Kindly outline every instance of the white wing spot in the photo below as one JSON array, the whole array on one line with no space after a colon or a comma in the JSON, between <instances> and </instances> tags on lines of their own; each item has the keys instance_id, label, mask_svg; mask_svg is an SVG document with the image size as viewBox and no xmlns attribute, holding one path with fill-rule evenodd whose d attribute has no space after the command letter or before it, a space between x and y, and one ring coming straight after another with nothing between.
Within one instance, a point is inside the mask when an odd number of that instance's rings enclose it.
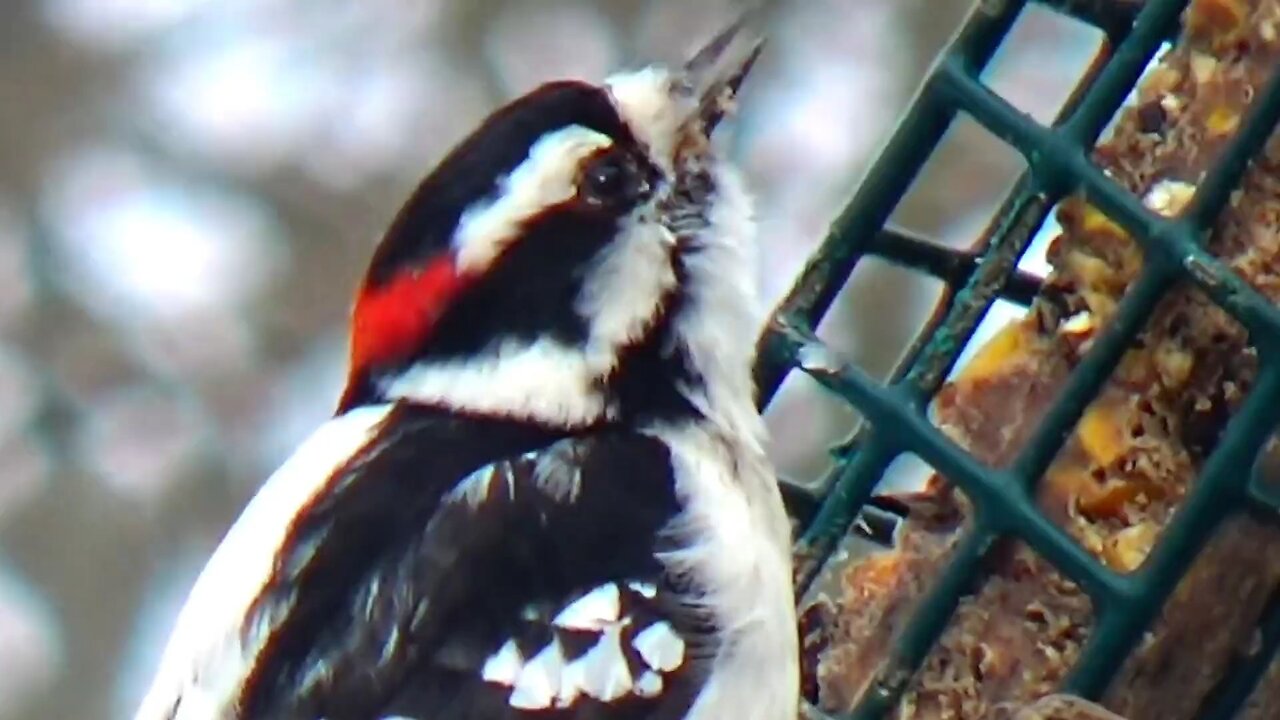
<instances>
[{"instance_id":1,"label":"white wing spot","mask_svg":"<svg viewBox=\"0 0 1280 720\"><path fill-rule=\"evenodd\" d=\"M450 490L445 499L449 502L455 502L464 501L472 507L478 506L488 498L497 467L496 465L486 465L469 474Z\"/></svg>"},{"instance_id":2,"label":"white wing spot","mask_svg":"<svg viewBox=\"0 0 1280 720\"><path fill-rule=\"evenodd\" d=\"M499 650L488 658L483 667L481 676L483 680L509 686L514 685L520 676L524 662L520 652L513 640L508 640Z\"/></svg>"},{"instance_id":3,"label":"white wing spot","mask_svg":"<svg viewBox=\"0 0 1280 720\"><path fill-rule=\"evenodd\" d=\"M647 670L636 680L635 687L635 694L644 698L651 698L656 697L662 693L664 685L662 676L651 670Z\"/></svg>"},{"instance_id":4,"label":"white wing spot","mask_svg":"<svg viewBox=\"0 0 1280 720\"><path fill-rule=\"evenodd\" d=\"M537 457L534 474L536 483L540 490L550 497L560 502L569 503L576 501L581 488L581 467L579 459L571 448L562 444Z\"/></svg>"},{"instance_id":5,"label":"white wing spot","mask_svg":"<svg viewBox=\"0 0 1280 720\"><path fill-rule=\"evenodd\" d=\"M634 592L648 599L653 599L657 593L657 585L651 582L639 581L628 581L627 586Z\"/></svg>"},{"instance_id":6,"label":"white wing spot","mask_svg":"<svg viewBox=\"0 0 1280 720\"><path fill-rule=\"evenodd\" d=\"M568 708L582 694L581 676L574 664L564 666L561 674L559 691L556 698L556 708Z\"/></svg>"},{"instance_id":7,"label":"white wing spot","mask_svg":"<svg viewBox=\"0 0 1280 720\"><path fill-rule=\"evenodd\" d=\"M597 587L562 610L553 620L553 624L562 628L584 630L600 630L612 623L618 622L621 610L620 591L615 583L607 583Z\"/></svg>"},{"instance_id":8,"label":"white wing spot","mask_svg":"<svg viewBox=\"0 0 1280 720\"><path fill-rule=\"evenodd\" d=\"M459 219L451 243L456 252L458 268L464 271L482 272L517 238L525 222L546 208L571 199L577 191L576 182L580 162L589 155L614 143L609 136L581 125L571 125L542 136L530 149L527 157L501 180L498 194L465 207Z\"/></svg>"},{"instance_id":9,"label":"white wing spot","mask_svg":"<svg viewBox=\"0 0 1280 720\"><path fill-rule=\"evenodd\" d=\"M520 610L520 617L523 621L532 623L537 621L542 617L541 610L533 604L525 604Z\"/></svg>"},{"instance_id":10,"label":"white wing spot","mask_svg":"<svg viewBox=\"0 0 1280 720\"><path fill-rule=\"evenodd\" d=\"M563 682L573 683L589 696L605 702L611 702L627 694L633 688L633 680L621 644L621 624L605 628L600 639L589 651L566 667Z\"/></svg>"},{"instance_id":11,"label":"white wing spot","mask_svg":"<svg viewBox=\"0 0 1280 720\"><path fill-rule=\"evenodd\" d=\"M542 650L523 666L509 700L511 706L522 709L545 709L550 707L562 690L561 675L564 668L564 657L559 641L553 638L552 643Z\"/></svg>"},{"instance_id":12,"label":"white wing spot","mask_svg":"<svg viewBox=\"0 0 1280 720\"><path fill-rule=\"evenodd\" d=\"M633 646L649 666L656 670L668 672L680 666L684 659L685 644L682 638L674 632L668 622L660 621L651 625L636 635L632 642Z\"/></svg>"}]
</instances>

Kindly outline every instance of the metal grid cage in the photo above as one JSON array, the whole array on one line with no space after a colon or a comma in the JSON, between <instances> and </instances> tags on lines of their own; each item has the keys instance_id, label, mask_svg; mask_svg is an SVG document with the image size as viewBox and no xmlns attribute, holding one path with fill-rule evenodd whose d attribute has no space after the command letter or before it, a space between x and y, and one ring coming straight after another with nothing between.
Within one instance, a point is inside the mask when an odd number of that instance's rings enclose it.
<instances>
[{"instance_id":1,"label":"metal grid cage","mask_svg":"<svg viewBox=\"0 0 1280 720\"><path fill-rule=\"evenodd\" d=\"M1280 419L1280 311L1204 248L1202 241L1255 154L1280 120L1280 73L1258 92L1232 143L1200 183L1187 210L1175 219L1155 214L1090 162L1092 147L1162 45L1175 35L1188 0L1041 0L1042 5L1095 26L1105 34L1104 49L1049 128L1031 120L982 83L978 77L1028 4L1027 0L980 1L939 61L876 163L776 311L760 345L759 386L766 402L792 369L800 370L856 408L866 421L828 475L821 497L788 489L804 527L797 547L799 586L803 593L863 507L891 462L904 453L916 454L965 493L975 507L973 524L895 642L888 658L851 717L861 719L885 717L942 633L962 596L979 576L984 551L997 539L1016 536L1087 592L1098 614L1089 642L1062 689L1093 700L1099 697L1218 525L1235 512L1280 513L1280 503L1249 471ZM1225 430L1179 510L1141 567L1123 575L1105 567L1036 510L1034 487L1163 296L1181 282L1195 286L1247 329L1260 359L1256 384ZM1055 203L1076 191L1128 232L1144 250L1144 269L1014 461L1000 471L983 465L930 424L926 408L992 303L1000 297L1027 305L1036 292L1036 278L1018 272L1016 265ZM979 252L957 252L885 228L886 220L954 121L964 113L1021 154L1028 165L989 227ZM860 261L870 255L941 279L948 287L942 306L886 384L834 359L813 331ZM1231 718L1267 668L1280 642L1280 612L1274 612L1261 623L1261 649L1236 665L1224 688L1204 710L1203 718Z\"/></svg>"}]
</instances>

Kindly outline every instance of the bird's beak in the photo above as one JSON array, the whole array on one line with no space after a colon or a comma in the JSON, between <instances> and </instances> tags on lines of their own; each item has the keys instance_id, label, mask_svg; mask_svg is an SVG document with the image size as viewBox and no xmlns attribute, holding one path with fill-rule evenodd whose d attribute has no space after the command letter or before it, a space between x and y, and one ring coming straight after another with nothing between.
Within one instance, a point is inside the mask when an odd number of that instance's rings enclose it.
<instances>
[{"instance_id":1,"label":"bird's beak","mask_svg":"<svg viewBox=\"0 0 1280 720\"><path fill-rule=\"evenodd\" d=\"M745 13L706 44L685 64L681 77L681 90L697 101L695 118L705 136L709 136L723 117L732 112L739 89L763 50L764 40L758 29L761 13L759 9Z\"/></svg>"}]
</instances>

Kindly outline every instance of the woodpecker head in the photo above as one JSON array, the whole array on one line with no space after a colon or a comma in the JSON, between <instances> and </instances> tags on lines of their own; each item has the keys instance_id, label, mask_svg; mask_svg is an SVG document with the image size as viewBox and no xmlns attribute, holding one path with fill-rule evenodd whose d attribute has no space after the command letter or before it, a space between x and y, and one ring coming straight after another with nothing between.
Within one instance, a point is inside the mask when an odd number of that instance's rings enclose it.
<instances>
[{"instance_id":1,"label":"woodpecker head","mask_svg":"<svg viewBox=\"0 0 1280 720\"><path fill-rule=\"evenodd\" d=\"M717 392L751 394L749 372L752 324L751 207L736 175L711 147L710 138L760 51L757 39L744 37L741 20L716 37L681 68L653 67L612 76L600 85L571 81L548 83L494 112L447 156L409 198L378 247L357 294L352 320L350 373L339 411L370 402L404 400L571 427L630 416L685 411L714 414Z\"/></svg>"}]
</instances>

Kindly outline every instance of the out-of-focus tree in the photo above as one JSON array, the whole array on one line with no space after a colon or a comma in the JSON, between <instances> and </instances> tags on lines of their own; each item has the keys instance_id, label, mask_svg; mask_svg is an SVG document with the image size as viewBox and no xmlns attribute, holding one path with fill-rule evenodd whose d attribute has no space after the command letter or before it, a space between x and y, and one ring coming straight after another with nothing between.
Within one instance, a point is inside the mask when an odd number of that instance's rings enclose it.
<instances>
[{"instance_id":1,"label":"out-of-focus tree","mask_svg":"<svg viewBox=\"0 0 1280 720\"><path fill-rule=\"evenodd\" d=\"M7 4L0 28L0 578L0 718L127 718L153 668L173 614L207 554L261 479L329 412L342 378L347 296L378 233L421 174L495 104L555 76L595 78L627 63L677 59L733 15L738 3L660 1L374 0L357 3L310 0L20 0ZM745 96L734 147L757 194L765 260L760 283L776 298L823 232L968 5L965 0L822 0L779 4L771 22L771 44ZM884 272L861 273L822 332L862 365L884 373L932 302L929 287L902 283ZM897 220L950 242L970 240L985 207L1018 168L1011 159L984 160L982 137L962 133L937 169L944 181L907 202ZM785 474L806 479L821 469L823 444L848 432L853 418L802 383L791 383L771 412L774 453ZM1014 88L1036 87L1062 70L1042 57L1034 67L1010 61ZM1081 43L1032 27L1032 38L1061 44L1068 63Z\"/></svg>"}]
</instances>

